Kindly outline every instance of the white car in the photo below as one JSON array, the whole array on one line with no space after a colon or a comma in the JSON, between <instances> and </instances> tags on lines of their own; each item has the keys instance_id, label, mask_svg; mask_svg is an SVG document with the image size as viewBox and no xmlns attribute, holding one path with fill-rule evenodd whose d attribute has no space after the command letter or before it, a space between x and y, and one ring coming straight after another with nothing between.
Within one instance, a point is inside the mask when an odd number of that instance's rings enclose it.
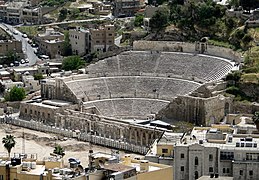
<instances>
[{"instance_id":1,"label":"white car","mask_svg":"<svg viewBox=\"0 0 259 180\"><path fill-rule=\"evenodd\" d=\"M28 37L27 34L22 34L22 36L23 38L27 38Z\"/></svg>"}]
</instances>

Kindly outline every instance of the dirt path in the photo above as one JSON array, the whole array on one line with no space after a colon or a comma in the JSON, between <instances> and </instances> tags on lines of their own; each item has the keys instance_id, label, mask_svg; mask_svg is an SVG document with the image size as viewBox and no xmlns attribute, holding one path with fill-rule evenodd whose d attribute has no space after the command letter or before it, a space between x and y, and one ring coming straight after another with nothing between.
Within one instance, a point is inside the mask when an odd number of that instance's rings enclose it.
<instances>
[{"instance_id":1,"label":"dirt path","mask_svg":"<svg viewBox=\"0 0 259 180\"><path fill-rule=\"evenodd\" d=\"M42 160L44 157L48 157L51 152L53 152L54 148L56 144L60 144L65 150L65 157L64 155L65 164L67 164L67 159L70 157L74 157L80 159L84 167L88 165L88 159L89 143L85 142L78 141L75 139L71 139L58 136L54 134L50 134L32 130L4 124L0 124L0 138L2 139L7 134L11 134L15 136L16 144L11 153L22 153L23 141L23 133L24 131L25 147L25 153L31 154L36 153L38 158L38 160ZM105 147L93 145L94 152L103 152L110 153L111 149ZM6 151L1 143L0 149L0 153L6 153ZM125 152L120 152L121 156ZM136 156L133 153L132 156Z\"/></svg>"}]
</instances>

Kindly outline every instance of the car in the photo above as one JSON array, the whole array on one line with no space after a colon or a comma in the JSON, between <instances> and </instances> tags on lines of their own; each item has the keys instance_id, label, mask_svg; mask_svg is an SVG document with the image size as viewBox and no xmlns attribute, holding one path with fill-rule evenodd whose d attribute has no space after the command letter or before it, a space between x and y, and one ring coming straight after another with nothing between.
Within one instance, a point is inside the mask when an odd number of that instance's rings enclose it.
<instances>
[{"instance_id":1,"label":"car","mask_svg":"<svg viewBox=\"0 0 259 180\"><path fill-rule=\"evenodd\" d=\"M0 69L4 68L3 67L3 65L0 65Z\"/></svg>"},{"instance_id":2,"label":"car","mask_svg":"<svg viewBox=\"0 0 259 180\"><path fill-rule=\"evenodd\" d=\"M23 38L27 38L28 37L27 34L22 34L22 36Z\"/></svg>"},{"instance_id":3,"label":"car","mask_svg":"<svg viewBox=\"0 0 259 180\"><path fill-rule=\"evenodd\" d=\"M20 64L22 64L26 63L25 62L24 58L23 60L22 58L20 62L22 63Z\"/></svg>"},{"instance_id":4,"label":"car","mask_svg":"<svg viewBox=\"0 0 259 180\"><path fill-rule=\"evenodd\" d=\"M19 66L21 64L17 61L14 61L14 66Z\"/></svg>"},{"instance_id":5,"label":"car","mask_svg":"<svg viewBox=\"0 0 259 180\"><path fill-rule=\"evenodd\" d=\"M33 47L37 47L38 46L34 43L30 45Z\"/></svg>"},{"instance_id":6,"label":"car","mask_svg":"<svg viewBox=\"0 0 259 180\"><path fill-rule=\"evenodd\" d=\"M34 43L32 41L32 40L29 39L27 42L30 44Z\"/></svg>"},{"instance_id":7,"label":"car","mask_svg":"<svg viewBox=\"0 0 259 180\"><path fill-rule=\"evenodd\" d=\"M12 63L10 63L10 67L13 67L15 65Z\"/></svg>"},{"instance_id":8,"label":"car","mask_svg":"<svg viewBox=\"0 0 259 180\"><path fill-rule=\"evenodd\" d=\"M76 159L76 158L71 157L68 159L69 163L72 162L76 162L78 164L82 163L79 161L81 160Z\"/></svg>"},{"instance_id":9,"label":"car","mask_svg":"<svg viewBox=\"0 0 259 180\"><path fill-rule=\"evenodd\" d=\"M25 63L29 63L29 59L27 59L29 58L25 59Z\"/></svg>"},{"instance_id":10,"label":"car","mask_svg":"<svg viewBox=\"0 0 259 180\"><path fill-rule=\"evenodd\" d=\"M49 56L45 55L40 55L41 60L42 59L46 59L45 60L49 59Z\"/></svg>"}]
</instances>

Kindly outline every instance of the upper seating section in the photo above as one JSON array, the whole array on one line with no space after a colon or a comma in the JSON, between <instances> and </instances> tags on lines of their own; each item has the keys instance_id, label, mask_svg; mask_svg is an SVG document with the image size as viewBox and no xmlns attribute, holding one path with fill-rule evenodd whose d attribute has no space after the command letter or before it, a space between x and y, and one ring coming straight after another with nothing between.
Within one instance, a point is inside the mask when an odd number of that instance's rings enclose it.
<instances>
[{"instance_id":1,"label":"upper seating section","mask_svg":"<svg viewBox=\"0 0 259 180\"><path fill-rule=\"evenodd\" d=\"M201 84L191 81L173 78L154 77L138 76L116 76L114 77L106 77L83 79L73 81L65 82L68 88L80 99L84 101L90 101L102 99L121 98L149 98L156 99L171 100L179 95L185 95L197 89Z\"/></svg>"},{"instance_id":2,"label":"upper seating section","mask_svg":"<svg viewBox=\"0 0 259 180\"><path fill-rule=\"evenodd\" d=\"M173 77L177 77L185 79L195 79L203 81L211 81L220 79L230 71L233 66L230 62L221 58L214 57L202 55L196 55L188 53L170 52L130 51L100 61L87 67L87 70L90 76L94 77L117 76L123 76L127 75L134 76L154 76Z\"/></svg>"}]
</instances>

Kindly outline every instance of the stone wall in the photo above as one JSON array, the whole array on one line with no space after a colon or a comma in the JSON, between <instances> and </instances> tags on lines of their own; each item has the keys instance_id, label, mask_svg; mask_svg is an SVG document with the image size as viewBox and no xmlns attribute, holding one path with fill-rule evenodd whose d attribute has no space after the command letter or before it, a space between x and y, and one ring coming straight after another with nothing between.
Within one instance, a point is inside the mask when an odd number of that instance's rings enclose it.
<instances>
[{"instance_id":1,"label":"stone wall","mask_svg":"<svg viewBox=\"0 0 259 180\"><path fill-rule=\"evenodd\" d=\"M127 143L146 147L151 145L155 139L160 138L163 132L160 130L155 130L152 128L146 126L142 126L111 118L107 118L105 117L87 113L78 111L70 110L66 110L61 113L57 113L55 119L55 125L62 129L66 129L79 130L85 133L94 133L94 135L115 140L120 141Z\"/></svg>"},{"instance_id":2,"label":"stone wall","mask_svg":"<svg viewBox=\"0 0 259 180\"><path fill-rule=\"evenodd\" d=\"M254 103L248 102L244 101L246 102L234 101L233 105L233 109L232 109L231 113L242 114L253 114L257 111L259 111L259 104L255 102Z\"/></svg>"},{"instance_id":3,"label":"stone wall","mask_svg":"<svg viewBox=\"0 0 259 180\"><path fill-rule=\"evenodd\" d=\"M134 41L133 44L133 50L145 50L164 51L176 51L192 53L199 53L199 52L195 50L195 43L182 42L170 41ZM220 57L236 61L237 62L242 62L241 54L238 53L232 50L227 48L210 45L207 46L207 51L206 51L202 54L205 54Z\"/></svg>"},{"instance_id":4,"label":"stone wall","mask_svg":"<svg viewBox=\"0 0 259 180\"><path fill-rule=\"evenodd\" d=\"M213 123L217 123L221 120L222 120L226 113L230 112L231 110L231 104L232 100L221 95L216 96L208 98L204 98L188 96L180 96L178 97L169 104L166 108L161 110L157 115L156 117L157 119L161 119L169 123L171 123L174 121L184 121L192 123L194 123L197 125L204 125L208 126L212 124ZM227 108L226 110L226 104L228 103Z\"/></svg>"}]
</instances>

